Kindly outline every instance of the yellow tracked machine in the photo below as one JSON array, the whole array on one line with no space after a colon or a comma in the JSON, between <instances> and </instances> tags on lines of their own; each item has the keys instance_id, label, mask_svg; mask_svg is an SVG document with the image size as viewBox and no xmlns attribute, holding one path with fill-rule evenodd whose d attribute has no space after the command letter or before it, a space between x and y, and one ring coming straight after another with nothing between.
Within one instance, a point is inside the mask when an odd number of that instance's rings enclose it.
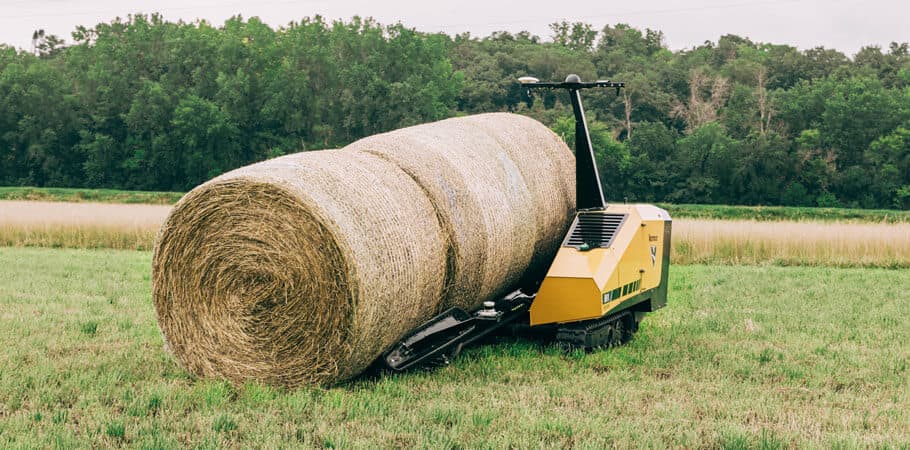
<instances>
[{"instance_id":1,"label":"yellow tracked machine","mask_svg":"<svg viewBox=\"0 0 910 450\"><path fill-rule=\"evenodd\" d=\"M576 176L576 214L545 277L496 301L486 301L480 309L470 312L457 308L448 309L408 334L380 358L380 365L391 371L403 371L418 366L445 364L467 345L505 326L543 330L565 348L591 349L619 345L631 338L645 314L665 306L667 299L671 219L667 211L651 205L607 205L604 199L600 180L579 91L592 88L624 88L624 83L608 81L582 82L577 75L569 75L564 82L541 82L535 78L523 77L519 80L529 93L534 89L562 89L568 91L575 116Z\"/></svg>"}]
</instances>

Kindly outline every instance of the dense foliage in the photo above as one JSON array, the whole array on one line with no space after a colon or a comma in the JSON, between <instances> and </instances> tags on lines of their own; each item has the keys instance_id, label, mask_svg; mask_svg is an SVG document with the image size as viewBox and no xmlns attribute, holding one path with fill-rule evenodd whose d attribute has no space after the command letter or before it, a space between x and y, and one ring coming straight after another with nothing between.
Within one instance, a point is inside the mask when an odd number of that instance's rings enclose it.
<instances>
[{"instance_id":1,"label":"dense foliage","mask_svg":"<svg viewBox=\"0 0 910 450\"><path fill-rule=\"evenodd\" d=\"M366 135L459 114L506 110L532 115L571 141L574 127L566 100L551 92L529 99L514 79L525 74L558 81L571 71L585 79L608 78L627 82L624 92L586 92L586 105L608 198L634 201L910 208L910 56L907 43L863 48L851 59L833 49L818 48L802 51L790 46L757 43L731 34L688 50L670 52L658 30L642 31L622 24L597 30L584 23L554 23L552 39L546 42L528 33L496 33L483 38L420 33L400 25L384 26L365 19L328 23L316 16L275 30L256 19L232 18L219 28L204 22L170 23L157 16L136 16L74 31L72 45L64 46L60 38L36 34L32 52L0 46L0 185L69 186L181 191L234 167L298 150L338 147Z\"/></svg>"}]
</instances>

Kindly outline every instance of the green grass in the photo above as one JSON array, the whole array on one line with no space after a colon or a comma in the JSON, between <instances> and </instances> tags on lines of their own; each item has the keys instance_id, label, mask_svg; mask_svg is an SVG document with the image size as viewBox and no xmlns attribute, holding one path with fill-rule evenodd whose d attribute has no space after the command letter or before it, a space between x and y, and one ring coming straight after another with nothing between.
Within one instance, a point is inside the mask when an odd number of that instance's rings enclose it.
<instances>
[{"instance_id":1,"label":"green grass","mask_svg":"<svg viewBox=\"0 0 910 450\"><path fill-rule=\"evenodd\" d=\"M120 203L165 204L174 204L182 197L183 193L177 192L164 192L132 191L105 189L57 188L17 187L0 187L0 200L23 200L46 201L81 202Z\"/></svg>"},{"instance_id":2,"label":"green grass","mask_svg":"<svg viewBox=\"0 0 910 450\"><path fill-rule=\"evenodd\" d=\"M703 205L697 204L673 204L659 203L658 206L666 209L674 218L693 218L716 219L772 221L782 220L810 221L845 221L868 222L910 223L910 211L874 209L826 208L808 207ZM175 204L185 194L181 192L157 192L102 189L15 187L0 187L0 200L28 200L82 202Z\"/></svg>"},{"instance_id":3,"label":"green grass","mask_svg":"<svg viewBox=\"0 0 910 450\"><path fill-rule=\"evenodd\" d=\"M902 223L910 223L910 211L902 210L830 208L808 207L707 205L697 204L667 204L661 203L657 205L665 209L675 218L691 218L737 220L776 221L840 221Z\"/></svg>"},{"instance_id":4,"label":"green grass","mask_svg":"<svg viewBox=\"0 0 910 450\"><path fill-rule=\"evenodd\" d=\"M284 391L253 383L234 387L218 380L195 380L164 353L149 294L150 256L148 252L0 248L0 448L127 446L139 448L200 447L282 447L581 448L695 446L739 448L910 446L910 270L695 266L672 266L669 307L648 317L636 339L624 347L587 354L562 354L552 346L518 340L472 348L450 365L434 372L361 379L340 387Z\"/></svg>"}]
</instances>

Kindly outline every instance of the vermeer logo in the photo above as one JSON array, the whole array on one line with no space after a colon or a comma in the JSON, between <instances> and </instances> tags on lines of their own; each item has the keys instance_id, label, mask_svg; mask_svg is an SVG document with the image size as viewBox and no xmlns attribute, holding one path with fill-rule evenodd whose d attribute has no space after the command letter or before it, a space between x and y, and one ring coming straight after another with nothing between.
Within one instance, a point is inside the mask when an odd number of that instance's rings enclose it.
<instances>
[{"instance_id":1,"label":"vermeer logo","mask_svg":"<svg viewBox=\"0 0 910 450\"><path fill-rule=\"evenodd\" d=\"M657 253L657 246L655 245L651 245L650 248L650 254L652 265L653 268L656 265Z\"/></svg>"}]
</instances>

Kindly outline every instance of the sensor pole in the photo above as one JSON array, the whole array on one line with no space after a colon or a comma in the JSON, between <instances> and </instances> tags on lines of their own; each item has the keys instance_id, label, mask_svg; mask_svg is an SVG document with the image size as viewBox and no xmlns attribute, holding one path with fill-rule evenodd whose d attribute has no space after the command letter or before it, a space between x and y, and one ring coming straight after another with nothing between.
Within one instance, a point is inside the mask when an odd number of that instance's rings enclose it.
<instances>
[{"instance_id":1,"label":"sensor pole","mask_svg":"<svg viewBox=\"0 0 910 450\"><path fill-rule=\"evenodd\" d=\"M600 87L615 88L618 93L625 83L600 80L593 82L582 82L577 75L571 74L562 82L541 82L537 79L532 77L522 77L518 79L530 94L531 89L564 89L568 90L575 117L576 195L576 210L604 209L606 205L603 195L601 183L580 94L581 89Z\"/></svg>"}]
</instances>

